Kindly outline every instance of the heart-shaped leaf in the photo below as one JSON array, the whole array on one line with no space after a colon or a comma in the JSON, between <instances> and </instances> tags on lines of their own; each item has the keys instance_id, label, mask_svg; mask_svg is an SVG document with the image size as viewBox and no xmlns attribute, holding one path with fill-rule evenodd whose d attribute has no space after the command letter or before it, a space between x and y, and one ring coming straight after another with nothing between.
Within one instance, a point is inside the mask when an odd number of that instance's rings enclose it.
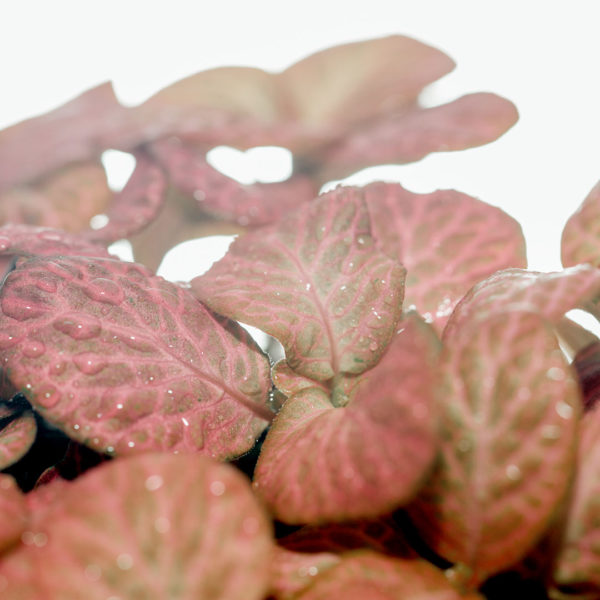
<instances>
[{"instance_id":1,"label":"heart-shaped leaf","mask_svg":"<svg viewBox=\"0 0 600 600\"><path fill-rule=\"evenodd\" d=\"M403 264L407 271L405 295L405 304L414 307L440 331L455 305L472 285L500 269L526 266L525 243L519 224L501 210L459 192L444 190L422 195L409 192L397 184L373 183L364 188L365 197L371 219L374 237L383 251Z\"/></svg>"},{"instance_id":2,"label":"heart-shaped leaf","mask_svg":"<svg viewBox=\"0 0 600 600\"><path fill-rule=\"evenodd\" d=\"M405 323L379 364L361 377L361 381L351 399L334 389L330 397L320 388L307 388L288 399L275 419L263 445L254 476L256 490L279 520L290 523L317 523L374 517L384 514L410 500L417 492L427 474L435 453L435 416L432 405L437 347L437 337L424 323L411 319ZM342 399L348 404L344 407L337 408L331 403Z\"/></svg>"},{"instance_id":3,"label":"heart-shaped leaf","mask_svg":"<svg viewBox=\"0 0 600 600\"><path fill-rule=\"evenodd\" d=\"M66 255L85 256L107 258L113 258L106 248L100 245L86 240L84 236L63 231L27 225L6 225L0 228L0 252L12 255L39 255L43 256Z\"/></svg>"},{"instance_id":4,"label":"heart-shaped leaf","mask_svg":"<svg viewBox=\"0 0 600 600\"><path fill-rule=\"evenodd\" d=\"M267 404L270 385L268 360L242 328L211 313L187 291L156 276L139 265L112 260L71 257L30 259L10 274L0 293L0 327L5 338L0 354L10 378L47 420L61 428L70 436L100 451L133 452L150 449L193 450L223 458L235 456L249 450L272 416Z\"/></svg>"},{"instance_id":5,"label":"heart-shaped leaf","mask_svg":"<svg viewBox=\"0 0 600 600\"><path fill-rule=\"evenodd\" d=\"M463 298L458 304L449 319L443 334L444 340L448 341L457 336L465 326L477 319L486 318L496 312L500 312L511 306L538 313L553 324L557 324L563 315L573 309L584 306L589 301L600 295L600 271L588 265L580 265L558 272L543 273L518 269L509 269L495 273L483 281L476 284Z\"/></svg>"},{"instance_id":6,"label":"heart-shaped leaf","mask_svg":"<svg viewBox=\"0 0 600 600\"><path fill-rule=\"evenodd\" d=\"M447 346L442 357L444 384L440 394L443 414L441 426L441 458L433 475L416 501L408 509L423 539L436 552L451 562L464 565L472 571L471 584L476 586L488 577L510 566L527 554L551 522L568 488L573 470L577 424L581 401L576 381L559 348L551 327L534 312L508 311L475 323L456 340L452 347Z\"/></svg>"},{"instance_id":7,"label":"heart-shaped leaf","mask_svg":"<svg viewBox=\"0 0 600 600\"><path fill-rule=\"evenodd\" d=\"M61 495L29 528L22 537L35 573L36 598L83 598L105 600L109 597L130 598L170 598L187 599L210 598L215 600L262 599L268 585L272 544L269 520L252 495L246 479L230 466L215 463L204 457L191 455L179 456L149 453L107 463L89 472L64 487Z\"/></svg>"},{"instance_id":8,"label":"heart-shaped leaf","mask_svg":"<svg viewBox=\"0 0 600 600\"><path fill-rule=\"evenodd\" d=\"M194 293L214 310L244 323L255 326L278 339L285 348L288 363L297 373L324 382L341 373L360 373L376 364L390 340L401 313L404 271L397 263L375 250L367 213L359 189L347 188L326 194L275 225L239 238L230 246L228 254L204 275L191 281Z\"/></svg>"},{"instance_id":9,"label":"heart-shaped leaf","mask_svg":"<svg viewBox=\"0 0 600 600\"><path fill-rule=\"evenodd\" d=\"M0 474L0 553L6 551L9 547L18 542L19 538L26 527L27 517L28 513L24 496L18 488L14 479L10 475ZM0 593L2 590L2 585L0 580Z\"/></svg>"},{"instance_id":10,"label":"heart-shaped leaf","mask_svg":"<svg viewBox=\"0 0 600 600\"><path fill-rule=\"evenodd\" d=\"M36 421L31 411L27 411L17 417L13 417L12 412L8 407L0 404L0 470L4 469L18 461L26 454L34 442L36 437L37 429Z\"/></svg>"},{"instance_id":11,"label":"heart-shaped leaf","mask_svg":"<svg viewBox=\"0 0 600 600\"><path fill-rule=\"evenodd\" d=\"M561 249L562 264L566 267L582 263L590 263L596 266L600 266L600 181L593 188L574 214L570 217L565 226L562 234Z\"/></svg>"},{"instance_id":12,"label":"heart-shaped leaf","mask_svg":"<svg viewBox=\"0 0 600 600\"><path fill-rule=\"evenodd\" d=\"M462 595L451 586L443 572L424 560L407 560L395 559L370 551L364 550L345 555L340 563L330 568L315 578L313 584L297 597L297 600L329 600L333 598L344 598L344 600L429 600L470 600L483 599L477 594Z\"/></svg>"}]
</instances>

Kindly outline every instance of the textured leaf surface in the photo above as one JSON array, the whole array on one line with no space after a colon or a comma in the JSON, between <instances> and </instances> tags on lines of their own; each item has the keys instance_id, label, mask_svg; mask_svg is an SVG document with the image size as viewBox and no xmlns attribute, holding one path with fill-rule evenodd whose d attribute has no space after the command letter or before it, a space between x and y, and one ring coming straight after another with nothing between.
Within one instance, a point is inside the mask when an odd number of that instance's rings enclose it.
<instances>
[{"instance_id":1,"label":"textured leaf surface","mask_svg":"<svg viewBox=\"0 0 600 600\"><path fill-rule=\"evenodd\" d=\"M291 368L284 358L273 365L271 369L271 377L274 384L277 389L288 397L293 395L307 388L319 388L328 394L329 388L327 384L316 381L312 379L301 376Z\"/></svg>"},{"instance_id":2,"label":"textured leaf surface","mask_svg":"<svg viewBox=\"0 0 600 600\"><path fill-rule=\"evenodd\" d=\"M450 190L444 190L422 195L409 192L397 184L374 183L363 188L372 223L373 235L384 252L400 261L406 269L405 305L414 307L440 331L454 307L472 285L500 269L511 267L524 267L526 263L524 239L519 224L501 210L464 194Z\"/></svg>"},{"instance_id":3,"label":"textured leaf surface","mask_svg":"<svg viewBox=\"0 0 600 600\"><path fill-rule=\"evenodd\" d=\"M257 226L277 221L304 202L308 202L318 195L318 187L307 176L297 176L283 182L271 183L257 183L250 185L244 185L222 174L207 163L204 154L182 143L176 137L153 143L152 153L168 173L172 185L194 199L201 210L215 217L235 222L243 226Z\"/></svg>"},{"instance_id":4,"label":"textured leaf surface","mask_svg":"<svg viewBox=\"0 0 600 600\"><path fill-rule=\"evenodd\" d=\"M596 266L600 266L600 181L594 187L577 210L568 220L563 231L561 243L561 256L563 266L567 267L582 263L590 263Z\"/></svg>"},{"instance_id":5,"label":"textured leaf surface","mask_svg":"<svg viewBox=\"0 0 600 600\"><path fill-rule=\"evenodd\" d=\"M75 234L43 227L37 227L26 225L6 225L0 228L0 254L5 253L13 255L39 255L43 256L62 255L69 255L108 258L112 258L106 248L98 244L87 241L82 235Z\"/></svg>"},{"instance_id":6,"label":"textured leaf surface","mask_svg":"<svg viewBox=\"0 0 600 600\"><path fill-rule=\"evenodd\" d=\"M447 104L426 109L414 105L402 112L389 114L347 136L324 153L323 160L326 164L323 179L343 178L359 168L381 164L414 162L433 152L462 150L492 142L503 134L517 122L518 116L516 108L510 101L491 93L477 93L464 96Z\"/></svg>"},{"instance_id":7,"label":"textured leaf surface","mask_svg":"<svg viewBox=\"0 0 600 600\"><path fill-rule=\"evenodd\" d=\"M24 496L18 488L14 479L10 475L0 474L0 553L4 551L18 541L26 526L27 510ZM0 579L0 591L2 591L2 584Z\"/></svg>"},{"instance_id":8,"label":"textured leaf surface","mask_svg":"<svg viewBox=\"0 0 600 600\"><path fill-rule=\"evenodd\" d=\"M274 226L241 237L230 246L228 254L204 275L191 281L195 294L217 312L258 328L278 339L285 348L288 364L298 373L323 382L340 373L360 373L376 364L390 340L401 311L404 273L399 264L375 250L368 217L359 190L345 189L325 195Z\"/></svg>"},{"instance_id":9,"label":"textured leaf surface","mask_svg":"<svg viewBox=\"0 0 600 600\"><path fill-rule=\"evenodd\" d=\"M467 598L453 589L442 571L423 560L406 560L394 559L369 551L362 551L346 555L341 562L316 577L313 584L305 592L298 596L298 600L329 600L333 598L344 598L344 600L426 600L458 600ZM472 594L467 597L471 600L482 597L476 594Z\"/></svg>"},{"instance_id":10,"label":"textured leaf surface","mask_svg":"<svg viewBox=\"0 0 600 600\"><path fill-rule=\"evenodd\" d=\"M37 429L36 422L32 412L28 411L16 418L12 419L12 411L0 403L0 469L4 469L13 464L25 455L35 440ZM10 419L7 424L2 423L5 418Z\"/></svg>"},{"instance_id":11,"label":"textured leaf surface","mask_svg":"<svg viewBox=\"0 0 600 600\"><path fill-rule=\"evenodd\" d=\"M151 453L108 463L89 472L65 487L61 496L23 537L36 574L35 579L42 598L105 600L109 597L134 599L149 598L237 600L241 598L262 599L268 583L272 545L269 521L255 500L245 479L231 467L214 463L204 457L191 455L177 456Z\"/></svg>"},{"instance_id":12,"label":"textured leaf surface","mask_svg":"<svg viewBox=\"0 0 600 600\"><path fill-rule=\"evenodd\" d=\"M240 327L213 315L186 290L155 276L139 265L106 259L62 258L31 259L10 274L1 290L0 328L3 335L0 353L10 378L44 416L70 436L100 451L133 452L150 449L194 450L223 458L247 452L272 415L267 407L270 384L268 360Z\"/></svg>"},{"instance_id":13,"label":"textured leaf surface","mask_svg":"<svg viewBox=\"0 0 600 600\"><path fill-rule=\"evenodd\" d=\"M553 518L571 480L580 400L576 381L564 359L550 327L535 313L511 311L475 324L457 340L452 348L446 347L442 363L445 381L442 390L441 458L433 476L409 511L423 539L439 554L453 563L462 563L472 570L472 582L475 586L491 575L513 564L527 553L539 539Z\"/></svg>"},{"instance_id":14,"label":"textured leaf surface","mask_svg":"<svg viewBox=\"0 0 600 600\"><path fill-rule=\"evenodd\" d=\"M255 470L254 483L256 490L279 520L290 523L316 523L375 517L386 513L411 499L421 485L435 454L435 416L432 405L437 346L435 335L422 323L412 320L403 324L404 330L396 336L380 363L361 377L362 381L351 398L345 397L346 407L334 408L332 403L344 396L344 391L332 390L331 398L320 388L307 388L288 399L274 421L265 441Z\"/></svg>"},{"instance_id":15,"label":"textured leaf surface","mask_svg":"<svg viewBox=\"0 0 600 600\"><path fill-rule=\"evenodd\" d=\"M18 223L56 228L72 232L77 232L87 229L93 216L104 213L113 195L107 184L106 174L102 165L94 161L69 165L52 173L33 183L18 186L0 194L0 223Z\"/></svg>"},{"instance_id":16,"label":"textured leaf surface","mask_svg":"<svg viewBox=\"0 0 600 600\"><path fill-rule=\"evenodd\" d=\"M565 313L576 308L584 307L586 303L600 295L600 271L588 265L580 265L557 272L544 273L519 269L509 269L498 272L478 283L463 297L448 320L444 333L444 340L450 340L460 334L461 329L477 319L484 319L495 313L500 312L510 307L531 311L539 314L553 324L558 323Z\"/></svg>"},{"instance_id":17,"label":"textured leaf surface","mask_svg":"<svg viewBox=\"0 0 600 600\"><path fill-rule=\"evenodd\" d=\"M136 156L136 166L132 175L122 191L116 194L107 212L108 222L104 227L87 232L87 238L96 242L109 242L121 239L139 231L148 225L159 213L164 203L166 190L166 179L160 167L154 163L152 159L138 152Z\"/></svg>"}]
</instances>

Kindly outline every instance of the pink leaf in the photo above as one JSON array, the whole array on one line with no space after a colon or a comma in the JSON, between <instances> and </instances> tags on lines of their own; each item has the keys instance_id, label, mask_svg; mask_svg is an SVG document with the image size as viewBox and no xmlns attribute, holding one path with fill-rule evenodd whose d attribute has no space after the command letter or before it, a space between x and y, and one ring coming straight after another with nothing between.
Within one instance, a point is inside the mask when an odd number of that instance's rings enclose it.
<instances>
[{"instance_id":1,"label":"pink leaf","mask_svg":"<svg viewBox=\"0 0 600 600\"><path fill-rule=\"evenodd\" d=\"M471 582L475 586L490 576L514 564L535 545L554 518L571 481L580 401L577 383L558 346L551 328L537 314L521 311L507 311L475 323L446 349L442 358L444 385L440 392L442 401L441 459L432 477L417 500L408 509L423 539L436 552L451 562L464 565L472 571Z\"/></svg>"},{"instance_id":2,"label":"pink leaf","mask_svg":"<svg viewBox=\"0 0 600 600\"><path fill-rule=\"evenodd\" d=\"M24 497L11 476L0 473L0 554L16 543L25 529L27 520L27 509ZM2 590L2 582L0 576L0 593Z\"/></svg>"},{"instance_id":3,"label":"pink leaf","mask_svg":"<svg viewBox=\"0 0 600 600\"><path fill-rule=\"evenodd\" d=\"M407 560L395 559L369 551L365 550L347 554L338 565L332 567L316 577L312 585L303 593L297 596L297 600L330 600L335 597L347 600L474 600L484 598L476 594L462 595L450 585L443 572L423 560Z\"/></svg>"},{"instance_id":4,"label":"pink leaf","mask_svg":"<svg viewBox=\"0 0 600 600\"><path fill-rule=\"evenodd\" d=\"M202 211L218 218L235 222L243 226L256 226L278 221L300 205L313 199L318 193L318 189L309 177L297 176L283 182L271 183L257 183L250 185L244 185L218 172L206 162L204 153L183 144L176 137L153 143L151 148L153 155L166 170L172 183L176 188L195 199Z\"/></svg>"},{"instance_id":5,"label":"pink leaf","mask_svg":"<svg viewBox=\"0 0 600 600\"><path fill-rule=\"evenodd\" d=\"M195 294L217 312L261 329L279 340L285 348L288 364L300 374L324 382L339 373L360 373L376 364L390 340L401 312L403 271L399 265L374 249L367 213L359 190L350 188L336 191L325 195L275 225L241 237L232 244L227 255L206 274L191 281Z\"/></svg>"},{"instance_id":6,"label":"pink leaf","mask_svg":"<svg viewBox=\"0 0 600 600\"><path fill-rule=\"evenodd\" d=\"M159 166L155 164L153 160L139 152L136 156L136 168L122 191L116 194L107 212L109 220L105 226L99 229L86 232L86 237L92 242L110 242L124 238L141 230L156 218L164 203L166 190L166 178Z\"/></svg>"},{"instance_id":7,"label":"pink leaf","mask_svg":"<svg viewBox=\"0 0 600 600\"><path fill-rule=\"evenodd\" d=\"M37 430L36 422L32 412L28 411L13 419L6 425L2 427L2 419L6 417L11 417L12 411L0 403L0 469L4 469L20 460L28 451L35 441Z\"/></svg>"},{"instance_id":8,"label":"pink leaf","mask_svg":"<svg viewBox=\"0 0 600 600\"><path fill-rule=\"evenodd\" d=\"M365 197L371 218L374 236L383 251L403 264L406 269L405 305L413 306L440 331L455 305L473 284L500 269L526 266L525 244L519 224L502 211L469 196L450 190L444 190L422 195L409 192L397 184L373 183L364 188Z\"/></svg>"},{"instance_id":9,"label":"pink leaf","mask_svg":"<svg viewBox=\"0 0 600 600\"><path fill-rule=\"evenodd\" d=\"M112 258L106 248L98 244L87 241L83 235L75 234L43 227L35 227L28 225L6 225L0 228L0 254L5 253L13 255L27 255L31 256L38 255L42 256L63 255L85 256L105 258Z\"/></svg>"},{"instance_id":10,"label":"pink leaf","mask_svg":"<svg viewBox=\"0 0 600 600\"><path fill-rule=\"evenodd\" d=\"M34 571L39 598L85 598L91 600L105 600L109 597L130 598L176 598L187 599L210 598L216 600L262 599L268 585L272 545L269 521L253 496L245 478L229 466L217 464L201 456L177 456L151 453L107 463L87 473L65 487L59 500L53 503L22 537Z\"/></svg>"},{"instance_id":11,"label":"pink leaf","mask_svg":"<svg viewBox=\"0 0 600 600\"><path fill-rule=\"evenodd\" d=\"M484 319L497 312L502 312L508 307L516 307L538 313L553 324L557 323L565 313L573 309L584 306L586 302L600 295L600 271L588 265L580 265L557 272L543 273L518 269L509 269L495 273L485 280L478 283L470 290L458 304L449 319L444 332L444 340L448 341L460 334L461 330L476 319Z\"/></svg>"},{"instance_id":12,"label":"pink leaf","mask_svg":"<svg viewBox=\"0 0 600 600\"><path fill-rule=\"evenodd\" d=\"M302 377L291 368L284 358L273 365L271 369L271 377L274 384L279 391L289 397L307 388L321 388L326 394L329 390L327 384L319 382L309 378Z\"/></svg>"},{"instance_id":13,"label":"pink leaf","mask_svg":"<svg viewBox=\"0 0 600 600\"><path fill-rule=\"evenodd\" d=\"M435 454L435 418L432 405L437 338L425 324L412 319L405 323L379 364L362 376L358 388L350 399L343 391L334 389L330 397L320 388L307 388L288 399L274 421L265 441L256 467L254 479L256 490L279 520L289 523L317 523L374 517L384 514L412 499L422 484ZM341 408L335 408L331 401L341 404Z\"/></svg>"},{"instance_id":14,"label":"pink leaf","mask_svg":"<svg viewBox=\"0 0 600 600\"><path fill-rule=\"evenodd\" d=\"M590 263L596 266L600 266L600 181L594 187L577 210L568 220L562 233L561 250L562 264L566 267L582 263Z\"/></svg>"},{"instance_id":15,"label":"pink leaf","mask_svg":"<svg viewBox=\"0 0 600 600\"><path fill-rule=\"evenodd\" d=\"M414 105L403 112L384 115L377 121L369 124L344 138L325 152L323 159L326 165L323 178L328 180L342 178L361 168L388 163L402 164L416 161L433 152L462 150L489 143L498 138L517 122L518 116L516 108L510 101L491 93L477 93L464 96L447 104L425 109Z\"/></svg>"},{"instance_id":16,"label":"pink leaf","mask_svg":"<svg viewBox=\"0 0 600 600\"><path fill-rule=\"evenodd\" d=\"M0 295L0 327L6 336L0 354L12 383L20 388L45 418L67 432L69 436L97 450L122 453L151 449L193 450L224 458L247 452L272 416L267 404L270 385L268 361L241 327L209 313L187 290L158 278L139 265L106 259L64 258L30 259L8 276Z\"/></svg>"}]
</instances>

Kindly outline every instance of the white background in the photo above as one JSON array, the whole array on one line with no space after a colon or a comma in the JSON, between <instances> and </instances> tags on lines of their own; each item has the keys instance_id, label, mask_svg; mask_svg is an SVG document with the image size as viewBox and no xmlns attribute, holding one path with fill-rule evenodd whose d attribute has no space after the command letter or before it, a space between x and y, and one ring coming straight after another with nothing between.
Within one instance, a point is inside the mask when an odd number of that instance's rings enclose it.
<instances>
[{"instance_id":1,"label":"white background","mask_svg":"<svg viewBox=\"0 0 600 600\"><path fill-rule=\"evenodd\" d=\"M382 178L399 181L412 191L425 192L440 188L455 188L501 207L521 222L526 235L531 268L546 270L559 269L559 243L562 226L600 176L599 145L600 111L600 3L595 0L565 2L452 0L330 2L326 0L170 1L105 0L101 2L78 0L0 2L0 127L54 107L104 80L113 80L119 99L128 104L138 103L168 83L202 69L230 64L255 66L277 71L314 51L335 44L395 33L410 35L445 51L459 64L454 72L429 89L425 98L428 104L440 103L473 91L492 91L511 99L519 109L521 120L510 132L491 145L458 153L437 154L411 166L377 168L352 181Z\"/></svg>"}]
</instances>

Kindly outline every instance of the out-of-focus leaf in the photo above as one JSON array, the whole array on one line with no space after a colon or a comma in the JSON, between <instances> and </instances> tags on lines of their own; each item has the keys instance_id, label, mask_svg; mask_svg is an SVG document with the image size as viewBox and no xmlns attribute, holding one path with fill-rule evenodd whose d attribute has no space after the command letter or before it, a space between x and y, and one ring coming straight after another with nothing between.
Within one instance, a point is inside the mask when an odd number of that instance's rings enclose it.
<instances>
[{"instance_id":1,"label":"out-of-focus leaf","mask_svg":"<svg viewBox=\"0 0 600 600\"><path fill-rule=\"evenodd\" d=\"M565 496L574 467L575 441L580 402L577 383L558 346L551 328L539 315L530 312L508 311L476 323L445 349L442 359L444 382L442 389L441 458L434 473L417 499L408 509L424 541L438 554L471 570L471 583L476 586L490 576L512 565L528 553L550 524Z\"/></svg>"},{"instance_id":2,"label":"out-of-focus leaf","mask_svg":"<svg viewBox=\"0 0 600 600\"><path fill-rule=\"evenodd\" d=\"M18 488L14 479L10 475L0 474L0 554L18 541L26 526L28 512L23 494ZM0 576L0 593L2 590L2 581Z\"/></svg>"},{"instance_id":3,"label":"out-of-focus leaf","mask_svg":"<svg viewBox=\"0 0 600 600\"><path fill-rule=\"evenodd\" d=\"M235 456L249 450L270 419L268 396L270 385L268 360L242 328L211 313L186 290L155 276L139 265L112 260L71 257L29 259L9 275L0 293L0 326L6 339L0 353L9 377L47 420L64 430L69 436L101 452L125 453L151 449L190 450L224 458Z\"/></svg>"},{"instance_id":4,"label":"out-of-focus leaf","mask_svg":"<svg viewBox=\"0 0 600 600\"><path fill-rule=\"evenodd\" d=\"M0 254L39 256L68 255L96 257L101 258L113 258L104 246L88 241L83 235L75 234L43 227L36 227L28 225L6 225L0 228Z\"/></svg>"},{"instance_id":5,"label":"out-of-focus leaf","mask_svg":"<svg viewBox=\"0 0 600 600\"><path fill-rule=\"evenodd\" d=\"M600 399L600 342L597 341L581 349L575 356L573 360L573 366L576 370L582 392L583 400L585 409L589 410L595 407Z\"/></svg>"},{"instance_id":6,"label":"out-of-focus leaf","mask_svg":"<svg viewBox=\"0 0 600 600\"><path fill-rule=\"evenodd\" d=\"M108 186L105 171L101 164L94 162L87 162L69 165L35 182L13 188L0 194L0 223L24 224L56 228L72 232L79 232L88 228L92 217L105 212L113 195Z\"/></svg>"},{"instance_id":7,"label":"out-of-focus leaf","mask_svg":"<svg viewBox=\"0 0 600 600\"><path fill-rule=\"evenodd\" d=\"M315 577L313 584L303 593L297 596L297 600L330 600L334 598L344 598L344 600L429 600L469 600L483 599L477 594L461 595L457 590L453 589L443 572L424 560L405 560L392 558L370 551L365 550L347 554L338 565L333 566Z\"/></svg>"},{"instance_id":8,"label":"out-of-focus leaf","mask_svg":"<svg viewBox=\"0 0 600 600\"><path fill-rule=\"evenodd\" d=\"M451 190L444 190L422 195L409 192L397 184L373 183L363 189L372 224L373 235L382 250L403 264L406 269L405 305L414 307L440 331L457 303L472 285L500 269L511 267L522 267L526 266L525 243L519 224L504 212L467 195Z\"/></svg>"},{"instance_id":9,"label":"out-of-focus leaf","mask_svg":"<svg viewBox=\"0 0 600 600\"><path fill-rule=\"evenodd\" d=\"M462 150L489 143L498 138L517 122L518 116L516 108L510 101L491 93L477 93L464 96L447 104L426 109L416 106L409 108L405 112L388 114L343 138L324 153L322 160L324 165L320 180L340 179L361 168L388 163L402 164L416 161L433 152Z\"/></svg>"},{"instance_id":10,"label":"out-of-focus leaf","mask_svg":"<svg viewBox=\"0 0 600 600\"><path fill-rule=\"evenodd\" d=\"M4 469L16 462L26 454L35 440L37 429L36 421L31 411L26 411L22 415L12 418L12 412L7 406L0 404L0 470ZM2 422L6 419L10 419L6 425Z\"/></svg>"},{"instance_id":11,"label":"out-of-focus leaf","mask_svg":"<svg viewBox=\"0 0 600 600\"><path fill-rule=\"evenodd\" d=\"M543 273L518 269L509 269L498 272L478 283L462 298L449 318L444 331L444 340L448 341L459 335L462 329L475 320L488 318L492 314L504 311L508 307L516 307L538 313L553 324L558 323L565 313L573 309L585 306L586 303L600 295L600 271L588 265L578 265L559 272Z\"/></svg>"},{"instance_id":12,"label":"out-of-focus leaf","mask_svg":"<svg viewBox=\"0 0 600 600\"><path fill-rule=\"evenodd\" d=\"M255 326L278 339L285 348L288 364L298 373L323 382L341 373L359 374L376 364L390 340L401 313L404 271L397 263L375 250L368 215L359 190L347 188L327 194L276 224L239 238L230 246L228 254L204 275L191 281L194 293L214 310L244 323Z\"/></svg>"},{"instance_id":13,"label":"out-of-focus leaf","mask_svg":"<svg viewBox=\"0 0 600 600\"><path fill-rule=\"evenodd\" d=\"M600 266L600 181L594 187L577 210L568 220L563 230L561 244L561 256L563 266L567 267L582 263L590 263L595 266Z\"/></svg>"},{"instance_id":14,"label":"out-of-focus leaf","mask_svg":"<svg viewBox=\"0 0 600 600\"><path fill-rule=\"evenodd\" d=\"M361 381L350 399L334 388L331 398L320 388L306 388L288 399L275 419L263 445L254 476L255 490L279 520L289 523L318 523L378 517L411 500L423 482L435 454L435 438L436 416L432 405L434 389L437 347L437 337L423 322L412 319L402 324L403 330L395 338L378 365L361 376Z\"/></svg>"},{"instance_id":15,"label":"out-of-focus leaf","mask_svg":"<svg viewBox=\"0 0 600 600\"><path fill-rule=\"evenodd\" d=\"M191 455L177 456L151 453L107 463L91 471L64 487L61 497L22 536L35 573L36 585L42 598L105 600L109 597L128 598L172 598L187 599L210 598L216 600L262 599L268 585L272 544L269 520L252 495L246 480L231 467L215 463L204 457Z\"/></svg>"},{"instance_id":16,"label":"out-of-focus leaf","mask_svg":"<svg viewBox=\"0 0 600 600\"><path fill-rule=\"evenodd\" d=\"M169 138L152 144L152 154L167 171L171 184L189 196L191 202L196 202L202 211L215 217L237 223L243 226L256 226L278 221L303 203L312 200L318 193L317 185L307 176L297 176L283 182L268 183L242 184L222 174L207 163L203 152L199 152L191 146L185 146L179 139Z\"/></svg>"},{"instance_id":17,"label":"out-of-focus leaf","mask_svg":"<svg viewBox=\"0 0 600 600\"><path fill-rule=\"evenodd\" d=\"M107 243L124 238L141 230L156 218L164 203L167 181L161 169L152 159L140 153L136 157L136 167L129 180L121 192L116 194L107 212L108 222L104 227L86 232L86 238L93 242L103 242Z\"/></svg>"}]
</instances>

